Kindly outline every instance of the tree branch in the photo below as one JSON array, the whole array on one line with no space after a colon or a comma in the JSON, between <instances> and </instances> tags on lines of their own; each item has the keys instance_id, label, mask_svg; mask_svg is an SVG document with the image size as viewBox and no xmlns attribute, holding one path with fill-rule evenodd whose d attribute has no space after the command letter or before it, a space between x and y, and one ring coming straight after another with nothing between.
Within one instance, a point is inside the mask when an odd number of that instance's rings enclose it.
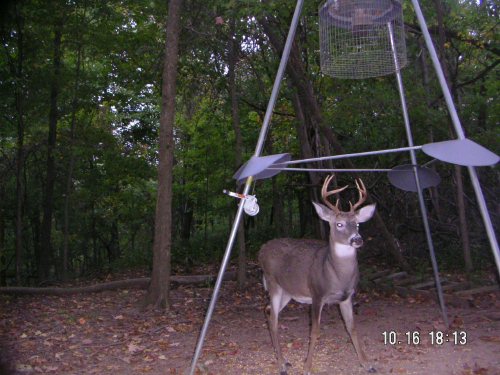
<instances>
[{"instance_id":1,"label":"tree branch","mask_svg":"<svg viewBox=\"0 0 500 375\"><path fill-rule=\"evenodd\" d=\"M241 101L246 104L250 107L262 113L265 113L266 109L267 108L262 107L257 104L255 104L243 98L240 98ZM278 111L273 111L273 114L281 116L292 117L290 118L295 118L295 115L291 113L280 112Z\"/></svg>"},{"instance_id":2,"label":"tree branch","mask_svg":"<svg viewBox=\"0 0 500 375\"><path fill-rule=\"evenodd\" d=\"M109 290L134 288L141 289L145 289L150 285L151 278L145 277L132 279L114 281L79 287L0 287L0 294L25 295L68 295L84 293L95 293ZM189 275L185 276L171 276L170 281L179 284L200 284L213 282L215 279L215 275ZM224 273L224 280L236 280L236 272L233 271Z\"/></svg>"},{"instance_id":3,"label":"tree branch","mask_svg":"<svg viewBox=\"0 0 500 375\"><path fill-rule=\"evenodd\" d=\"M492 64L488 66L476 75L475 77L461 83L457 84L456 88L461 88L474 83L481 79L482 79L487 76L489 72L493 70L496 66L500 64L500 59L495 60Z\"/></svg>"},{"instance_id":4,"label":"tree branch","mask_svg":"<svg viewBox=\"0 0 500 375\"><path fill-rule=\"evenodd\" d=\"M464 43L466 43L477 48L483 49L495 54L496 56L500 56L500 49L491 43L486 43L481 40L470 38L465 38L460 35L456 31L445 28L445 34L448 39L454 39ZM405 23L405 28L411 32L415 34L421 35L422 33L420 25L415 24L411 24ZM433 35L437 35L438 31L436 27L429 27L429 33Z\"/></svg>"}]
</instances>

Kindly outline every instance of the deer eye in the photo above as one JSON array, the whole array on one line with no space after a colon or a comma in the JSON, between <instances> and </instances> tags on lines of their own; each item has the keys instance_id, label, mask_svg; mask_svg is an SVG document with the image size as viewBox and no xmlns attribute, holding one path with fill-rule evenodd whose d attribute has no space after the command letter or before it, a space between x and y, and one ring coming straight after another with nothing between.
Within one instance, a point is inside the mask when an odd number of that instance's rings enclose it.
<instances>
[{"instance_id":1,"label":"deer eye","mask_svg":"<svg viewBox=\"0 0 500 375\"><path fill-rule=\"evenodd\" d=\"M341 228L345 226L344 225L343 223L338 223L336 224L337 228Z\"/></svg>"}]
</instances>

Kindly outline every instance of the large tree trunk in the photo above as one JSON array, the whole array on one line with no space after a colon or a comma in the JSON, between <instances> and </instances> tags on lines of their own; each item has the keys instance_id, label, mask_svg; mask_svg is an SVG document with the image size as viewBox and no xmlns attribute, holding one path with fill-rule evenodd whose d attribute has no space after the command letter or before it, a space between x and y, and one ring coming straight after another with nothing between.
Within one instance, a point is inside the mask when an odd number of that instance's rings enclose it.
<instances>
[{"instance_id":1,"label":"large tree trunk","mask_svg":"<svg viewBox=\"0 0 500 375\"><path fill-rule=\"evenodd\" d=\"M155 221L155 230L153 248L153 266L151 282L144 303L151 306L164 309L169 307L169 300L171 265L172 229L172 205L173 161L174 151L173 130L175 118L175 107L176 85L178 58L178 49L180 30L180 19L182 0L170 0L168 10L164 64L162 78L162 99L159 136L158 188Z\"/></svg>"},{"instance_id":2,"label":"large tree trunk","mask_svg":"<svg viewBox=\"0 0 500 375\"><path fill-rule=\"evenodd\" d=\"M297 119L295 122L296 124L296 129L300 145L300 154L301 158L307 159L315 157L313 150L308 132L310 125L308 126L300 98L298 93L296 91L292 96L292 101L295 111ZM322 220L315 219L316 224L313 228L317 230L317 234L321 238L325 240L327 239L327 227L324 225ZM309 181L312 186L321 186L321 179L319 173L308 172ZM318 189L309 189L311 201L320 202L320 197L318 193ZM311 215L312 209L312 204L311 207L305 209L303 213L307 216L318 217ZM306 168L312 168L317 167L312 163L307 163ZM300 220L306 224L310 223L311 219Z\"/></svg>"},{"instance_id":3,"label":"large tree trunk","mask_svg":"<svg viewBox=\"0 0 500 375\"><path fill-rule=\"evenodd\" d=\"M16 283L20 286L22 281L23 251L23 230L24 192L23 176L24 156L24 134L25 128L24 117L23 100L24 94L21 82L23 82L24 47L23 43L24 27L23 19L19 12L18 6L16 9L17 39L17 65L11 64L11 71L16 78L15 100L17 116L16 173L16 209L15 232L15 238L16 260L15 266L16 272Z\"/></svg>"},{"instance_id":4,"label":"large tree trunk","mask_svg":"<svg viewBox=\"0 0 500 375\"><path fill-rule=\"evenodd\" d=\"M229 35L230 39L229 43L228 66L229 89L231 100L231 105L232 123L235 134L235 165L236 169L241 166L243 159L243 142L241 133L239 113L239 105L236 78L236 72L237 58L239 50L239 42L236 36L235 30L236 28L236 19L233 17L230 22L230 31ZM244 288L246 283L246 253L244 220L241 220L239 226L237 235L238 251L238 275L237 280L239 288Z\"/></svg>"},{"instance_id":5,"label":"large tree trunk","mask_svg":"<svg viewBox=\"0 0 500 375\"><path fill-rule=\"evenodd\" d=\"M58 99L60 87L59 88L61 69L61 46L63 22L61 17L57 17L55 22L54 29L53 54L53 75L51 83L50 98L49 121L49 129L47 145L47 160L45 188L43 204L43 216L41 228L41 235L40 260L38 266L38 275L39 281L44 281L49 277L50 269L50 264L53 259L51 243L54 186L56 177L55 162L55 158L54 154L56 146L58 115Z\"/></svg>"}]
</instances>

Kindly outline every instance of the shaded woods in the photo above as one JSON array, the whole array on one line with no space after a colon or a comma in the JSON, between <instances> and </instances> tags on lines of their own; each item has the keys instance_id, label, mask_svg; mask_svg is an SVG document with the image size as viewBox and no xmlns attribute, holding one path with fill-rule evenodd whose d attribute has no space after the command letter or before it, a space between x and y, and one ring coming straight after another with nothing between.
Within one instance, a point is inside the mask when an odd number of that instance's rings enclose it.
<instances>
[{"instance_id":1,"label":"shaded woods","mask_svg":"<svg viewBox=\"0 0 500 375\"><path fill-rule=\"evenodd\" d=\"M162 103L162 90L172 76L162 72L168 58L167 1L83 1L49 2L42 8L37 1L7 2L1 15L0 88L0 285L40 286L134 268L152 268L157 192L165 182L171 205L171 257L165 258L174 273L191 273L196 266L219 263L234 213L235 201L222 194L222 189L236 189L232 174L254 149L294 5L291 1L183 1L179 22L172 26L178 34L178 48L172 48L176 62L176 84L169 91L170 107ZM264 153L290 152L297 158L406 146L402 116L395 81L392 76L359 81L332 79L319 73L317 2L306 2L286 76L275 111ZM422 3L468 137L498 153L498 84L497 3L490 1L426 1ZM491 253L469 180L453 167L436 162L431 166L442 176L441 185L424 193L440 265L444 270L470 273L494 269ZM245 219L238 250L252 260L261 243L276 236L324 237L324 230L314 214L311 200L317 200L322 174L283 173L269 181L258 182L255 191L262 209L257 217ZM380 218L365 228L369 251L365 255L402 268L425 271L430 265L416 195L392 188L384 174L362 174ZM416 144L454 138L441 93L411 7L405 13L409 65L402 71ZM498 167L478 169L493 222L498 228ZM390 167L410 163L408 154L393 154L348 161L358 168ZM160 115L171 115L170 145L173 149L172 166L157 174L162 159ZM353 175L339 175L340 184L352 183ZM165 295L154 297L157 305L166 305ZM343 162L327 163L323 167L344 167ZM420 164L430 161L425 155L419 155ZM246 264L242 255L240 269Z\"/></svg>"}]
</instances>

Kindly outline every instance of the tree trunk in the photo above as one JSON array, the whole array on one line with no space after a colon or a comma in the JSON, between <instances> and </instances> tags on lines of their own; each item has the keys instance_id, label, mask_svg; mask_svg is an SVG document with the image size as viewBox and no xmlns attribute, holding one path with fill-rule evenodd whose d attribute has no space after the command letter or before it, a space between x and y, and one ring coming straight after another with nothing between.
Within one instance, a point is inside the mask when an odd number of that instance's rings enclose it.
<instances>
[{"instance_id":1,"label":"tree trunk","mask_svg":"<svg viewBox=\"0 0 500 375\"><path fill-rule=\"evenodd\" d=\"M309 159L315 157L308 132L308 126L299 96L297 92L292 95L292 101L295 111L297 119L295 122L296 124L296 129L300 145L300 154L301 158ZM315 219L316 224L314 228L321 239L326 240L327 238L328 228L324 225L322 220ZM321 185L321 179L319 173L308 172L308 175L310 183L313 187ZM314 188L310 189L310 197L312 201L320 202L320 198L318 193L318 189ZM312 163L307 163L306 168L313 168L316 166ZM312 204L308 211L306 207L306 212L312 210ZM304 222L309 224L309 219Z\"/></svg>"},{"instance_id":2,"label":"tree trunk","mask_svg":"<svg viewBox=\"0 0 500 375\"><path fill-rule=\"evenodd\" d=\"M454 168L454 174L456 186L456 194L457 208L459 216L459 224L461 241L465 267L467 273L470 273L473 269L470 245L470 239L466 213L466 208L464 195L464 191L461 166L456 165ZM444 24L444 12L442 0L434 0L438 25L438 33L439 39L438 48L440 63L443 69L447 84L454 97L456 97L455 86L451 81L445 50L446 36ZM450 123L450 133L453 137L453 131ZM458 104L457 108L461 108Z\"/></svg>"},{"instance_id":3,"label":"tree trunk","mask_svg":"<svg viewBox=\"0 0 500 375\"><path fill-rule=\"evenodd\" d=\"M66 187L64 199L63 237L63 253L62 276L62 280L67 280L69 271L69 213L70 199L73 187L72 183L75 160L75 156L73 151L75 139L76 121L76 114L78 107L78 94L80 82L80 72L82 52L82 44L78 43L77 58L75 70L75 81L73 93L71 117L69 148L70 159L68 165L68 169L66 181Z\"/></svg>"},{"instance_id":4,"label":"tree trunk","mask_svg":"<svg viewBox=\"0 0 500 375\"><path fill-rule=\"evenodd\" d=\"M113 220L110 230L111 237L110 240L108 247L108 259L110 264L115 260L119 258L121 254L121 250L120 246L119 235L118 221L117 220Z\"/></svg>"},{"instance_id":5,"label":"tree trunk","mask_svg":"<svg viewBox=\"0 0 500 375\"><path fill-rule=\"evenodd\" d=\"M181 219L180 238L188 242L191 236L191 232L194 215L191 198L186 197L181 209Z\"/></svg>"},{"instance_id":6,"label":"tree trunk","mask_svg":"<svg viewBox=\"0 0 500 375\"><path fill-rule=\"evenodd\" d=\"M236 169L241 166L243 159L243 142L241 133L239 113L239 104L236 77L237 58L239 50L239 42L236 37L236 19L234 16L230 22L230 30L229 35L230 39L229 44L228 63L228 71L229 87L231 102L232 125L235 133L235 165ZM245 232L244 220L241 220L239 226L237 235L238 257L238 273L237 282L240 289L244 288L246 284L246 255Z\"/></svg>"},{"instance_id":7,"label":"tree trunk","mask_svg":"<svg viewBox=\"0 0 500 375\"><path fill-rule=\"evenodd\" d=\"M38 275L39 281L45 281L49 277L50 269L50 264L53 259L51 243L52 220L53 212L53 200L54 186L56 177L55 162L55 158L54 154L56 146L58 115L58 98L60 89L59 85L61 70L61 44L63 23L62 18L57 17L54 27L53 56L53 75L51 83L50 98L49 121L49 129L47 145L47 160L45 188L43 204L43 216L41 228L41 238L40 259L38 267Z\"/></svg>"},{"instance_id":8,"label":"tree trunk","mask_svg":"<svg viewBox=\"0 0 500 375\"><path fill-rule=\"evenodd\" d=\"M428 60L427 52L424 40L419 39L419 46L421 50L421 54L419 60L422 72L423 81L423 85L425 94L426 104L430 110L432 106L431 102L429 68L427 58ZM443 222L442 210L441 209L439 193L439 187L430 187L429 191L434 212L439 222ZM431 127L429 135L429 143L434 142L434 137L433 130ZM434 163L429 167L436 172L436 168Z\"/></svg>"},{"instance_id":9,"label":"tree trunk","mask_svg":"<svg viewBox=\"0 0 500 375\"><path fill-rule=\"evenodd\" d=\"M273 195L272 202L271 221L274 228L274 232L277 237L281 237L285 236L286 228L285 216L284 207L284 197L285 193L279 189L283 189L278 186L276 179L272 179L272 189Z\"/></svg>"},{"instance_id":10,"label":"tree trunk","mask_svg":"<svg viewBox=\"0 0 500 375\"><path fill-rule=\"evenodd\" d=\"M162 78L162 99L159 136L158 188L155 221L155 230L153 248L153 266L151 282L143 305L164 309L169 307L170 278L171 270L172 224L172 197L174 142L173 137L173 130L175 118L175 104L179 38L180 32L180 20L182 0L170 0L168 8L164 64Z\"/></svg>"},{"instance_id":11,"label":"tree trunk","mask_svg":"<svg viewBox=\"0 0 500 375\"><path fill-rule=\"evenodd\" d=\"M467 222L466 213L463 185L462 172L462 167L458 165L455 165L454 168L455 179L457 179L456 184L457 184L456 189L458 207L461 238L463 255L464 259L465 269L469 275L473 270L473 266L471 253L470 246L470 240L468 226Z\"/></svg>"},{"instance_id":12,"label":"tree trunk","mask_svg":"<svg viewBox=\"0 0 500 375\"><path fill-rule=\"evenodd\" d=\"M16 172L16 209L15 232L16 264L15 263L16 273L16 284L21 285L22 280L23 258L23 223L24 201L24 193L25 191L23 181L24 153L24 133L25 129L23 104L24 92L21 84L23 75L24 53L23 37L24 33L24 24L23 19L16 6L16 20L18 32L17 45L18 54L17 61L17 67L13 64L11 68L12 73L17 77L16 81L15 98L17 117Z\"/></svg>"},{"instance_id":13,"label":"tree trunk","mask_svg":"<svg viewBox=\"0 0 500 375\"><path fill-rule=\"evenodd\" d=\"M7 258L5 252L5 234L6 230L5 223L5 210L3 206L0 206L0 286L6 286L6 280ZM5 188L4 184L0 184L0 201L5 203Z\"/></svg>"},{"instance_id":14,"label":"tree trunk","mask_svg":"<svg viewBox=\"0 0 500 375\"><path fill-rule=\"evenodd\" d=\"M23 145L24 141L24 126L23 121L21 118L18 122L17 156L16 163L16 211L15 234L16 260L16 282L19 286L22 280L23 250L23 210L24 202L23 198L24 194L23 177L24 153Z\"/></svg>"}]
</instances>

